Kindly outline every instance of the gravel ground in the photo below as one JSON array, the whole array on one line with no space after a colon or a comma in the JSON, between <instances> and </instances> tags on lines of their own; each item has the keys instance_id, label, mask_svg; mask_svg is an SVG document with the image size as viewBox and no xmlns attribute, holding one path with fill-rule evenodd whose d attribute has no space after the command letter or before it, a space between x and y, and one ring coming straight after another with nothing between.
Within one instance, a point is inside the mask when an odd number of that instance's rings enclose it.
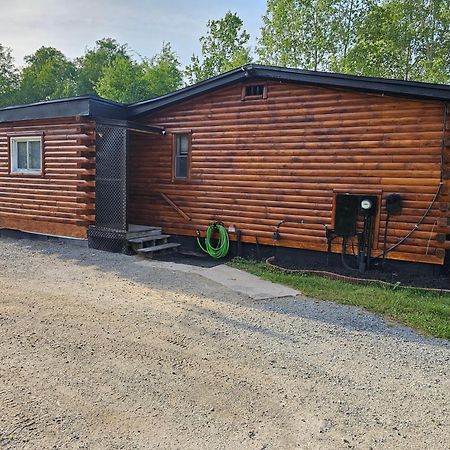
<instances>
[{"instance_id":1,"label":"gravel ground","mask_svg":"<svg viewBox=\"0 0 450 450\"><path fill-rule=\"evenodd\" d=\"M0 449L45 449L56 448L93 449L335 449L450 449L450 342L423 337L355 308L298 297L256 301L195 275L147 268L140 258L109 254L59 243L1 239L0 248Z\"/></svg>"}]
</instances>

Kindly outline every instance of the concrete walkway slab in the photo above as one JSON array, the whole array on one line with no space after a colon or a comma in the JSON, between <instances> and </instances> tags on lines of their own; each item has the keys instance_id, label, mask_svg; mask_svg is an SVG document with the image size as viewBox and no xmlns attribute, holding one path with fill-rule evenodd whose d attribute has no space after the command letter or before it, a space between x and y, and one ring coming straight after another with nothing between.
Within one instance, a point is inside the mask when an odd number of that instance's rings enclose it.
<instances>
[{"instance_id":1,"label":"concrete walkway slab","mask_svg":"<svg viewBox=\"0 0 450 450\"><path fill-rule=\"evenodd\" d=\"M212 268L206 269L204 276L235 291L246 295L256 300L294 296L298 295L299 292L291 288L278 284L263 280L256 276L235 268L224 265L220 265Z\"/></svg>"},{"instance_id":2,"label":"concrete walkway slab","mask_svg":"<svg viewBox=\"0 0 450 450\"><path fill-rule=\"evenodd\" d=\"M187 273L197 274L216 282L234 291L248 296L253 299L258 300L296 296L300 294L297 290L278 284L263 280L256 276L235 268L224 265L219 265L214 267L208 268L173 262L153 260L145 260L140 264L150 267L172 270Z\"/></svg>"}]
</instances>

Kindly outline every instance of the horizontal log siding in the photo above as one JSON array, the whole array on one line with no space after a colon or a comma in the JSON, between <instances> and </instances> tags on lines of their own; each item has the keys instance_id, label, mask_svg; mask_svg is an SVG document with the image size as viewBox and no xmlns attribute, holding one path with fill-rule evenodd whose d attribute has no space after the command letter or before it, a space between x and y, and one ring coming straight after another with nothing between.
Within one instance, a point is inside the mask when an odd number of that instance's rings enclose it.
<instances>
[{"instance_id":1,"label":"horizontal log siding","mask_svg":"<svg viewBox=\"0 0 450 450\"><path fill-rule=\"evenodd\" d=\"M401 193L405 201L401 215L392 218L388 234L388 245L393 245L415 226L433 199L440 183L443 128L443 104L282 83L269 82L268 99L241 101L242 85L234 85L155 113L146 120L148 124L165 126L169 134L164 137L133 135L131 139L131 175L130 216L134 223L160 225L169 233L193 235L197 228L204 230L211 221L219 220L242 229L244 242L274 244L272 236L278 221L288 218L333 225L332 208L335 189L358 193L382 192L383 202L375 245L377 255L382 247L385 220L384 199L388 193ZM439 227L442 223L442 202L438 201L417 231L389 256L396 259L443 264L445 243L438 242ZM192 129L191 179L187 182L171 182L172 153L170 132L180 129ZM323 226L286 224L281 230L282 239L276 245L326 251L326 241ZM192 219L190 223L160 196L163 192ZM339 251L340 246L337 241L333 251Z\"/></svg>"},{"instance_id":2,"label":"horizontal log siding","mask_svg":"<svg viewBox=\"0 0 450 450\"><path fill-rule=\"evenodd\" d=\"M443 194L441 198L441 208L445 216L444 225L440 230L445 236L445 246L447 253L447 258L450 258L450 105L447 105L446 117L447 116L445 139L443 148L444 152L443 160L444 164L443 169L443 179L444 183L443 190Z\"/></svg>"},{"instance_id":3,"label":"horizontal log siding","mask_svg":"<svg viewBox=\"0 0 450 450\"><path fill-rule=\"evenodd\" d=\"M95 182L95 127L93 123L81 121L76 118L10 123L0 124L0 228L6 228L52 235L85 238L88 225L94 222L95 206L94 190ZM31 132L43 132L43 163L44 173L43 177L13 174L9 173L8 139L10 134L27 136Z\"/></svg>"}]
</instances>

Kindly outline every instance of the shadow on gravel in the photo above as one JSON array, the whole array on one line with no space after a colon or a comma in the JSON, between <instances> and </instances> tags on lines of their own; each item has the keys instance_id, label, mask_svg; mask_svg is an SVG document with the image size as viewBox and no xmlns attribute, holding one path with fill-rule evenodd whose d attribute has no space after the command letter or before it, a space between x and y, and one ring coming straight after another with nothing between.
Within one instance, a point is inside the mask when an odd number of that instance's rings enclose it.
<instances>
[{"instance_id":1,"label":"shadow on gravel","mask_svg":"<svg viewBox=\"0 0 450 450\"><path fill-rule=\"evenodd\" d=\"M344 328L352 332L363 332L386 337L390 337L404 341L429 345L449 349L450 343L443 339L423 336L411 329L395 323L390 323L378 316L357 307L337 304L332 302L298 297L290 297L271 300L252 300L236 293L232 296L210 295L200 294L198 289L201 285L189 284L182 292L206 298L211 298L220 302L226 303L259 311L268 312L320 322L337 327ZM157 273L163 269L153 269L151 274L142 266L142 257L105 252L57 241L33 241L25 239L11 240L17 245L31 251L52 255L80 266L93 267L97 270L107 273L113 273L128 280L163 290L178 292L158 278ZM216 312L209 311L211 316L240 328L248 331L270 335L279 339L287 339L292 340L292 336L284 335L271 329L257 326L236 320L225 316L219 317ZM182 278L188 275L179 273ZM201 277L198 275L190 275L194 277Z\"/></svg>"}]
</instances>

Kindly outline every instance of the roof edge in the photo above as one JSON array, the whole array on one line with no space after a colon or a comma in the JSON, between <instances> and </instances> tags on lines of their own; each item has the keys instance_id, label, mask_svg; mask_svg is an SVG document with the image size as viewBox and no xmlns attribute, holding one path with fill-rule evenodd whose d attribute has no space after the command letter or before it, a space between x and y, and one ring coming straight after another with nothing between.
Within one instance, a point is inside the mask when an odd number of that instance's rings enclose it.
<instances>
[{"instance_id":1,"label":"roof edge","mask_svg":"<svg viewBox=\"0 0 450 450\"><path fill-rule=\"evenodd\" d=\"M449 102L450 100L450 85L426 83L413 81L368 77L328 72L312 71L300 69L252 64L248 64L204 81L168 94L145 101L127 105L129 118L137 118L163 108L208 92L235 82L247 79L269 79L318 86L395 96Z\"/></svg>"},{"instance_id":2,"label":"roof edge","mask_svg":"<svg viewBox=\"0 0 450 450\"><path fill-rule=\"evenodd\" d=\"M58 118L76 116L86 116L105 115L114 118L121 119L126 117L126 106L122 104L94 96L79 96L46 101L23 105L15 105L0 109L0 123L30 120Z\"/></svg>"},{"instance_id":3,"label":"roof edge","mask_svg":"<svg viewBox=\"0 0 450 450\"><path fill-rule=\"evenodd\" d=\"M266 79L333 88L426 100L450 102L450 85L359 76L338 73L314 71L292 68L251 64L247 64L188 87L148 100L127 105L92 95L65 98L22 105L14 105L0 109L0 122L9 122L29 120L48 119L75 116L108 117L112 119L129 120L135 119L158 110L239 81L255 79Z\"/></svg>"}]
</instances>

